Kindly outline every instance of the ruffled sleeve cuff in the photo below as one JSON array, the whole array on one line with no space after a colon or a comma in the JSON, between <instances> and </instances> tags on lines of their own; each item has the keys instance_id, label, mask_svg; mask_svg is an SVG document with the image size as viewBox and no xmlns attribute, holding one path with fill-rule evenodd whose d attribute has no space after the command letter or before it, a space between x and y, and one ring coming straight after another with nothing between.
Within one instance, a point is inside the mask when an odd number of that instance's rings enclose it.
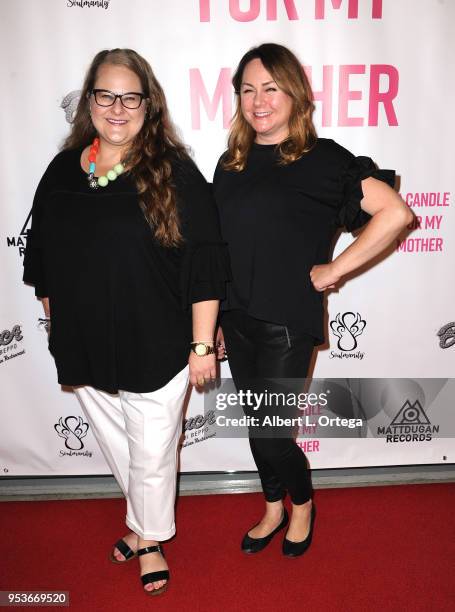
<instances>
[{"instance_id":1,"label":"ruffled sleeve cuff","mask_svg":"<svg viewBox=\"0 0 455 612\"><path fill-rule=\"evenodd\" d=\"M181 273L181 285L182 305L185 310L193 303L210 300L223 300L226 296L226 283L231 280L231 275L227 245L223 243L211 243L207 242L187 246L183 259Z\"/></svg>"},{"instance_id":2,"label":"ruffled sleeve cuff","mask_svg":"<svg viewBox=\"0 0 455 612\"><path fill-rule=\"evenodd\" d=\"M393 188L395 183L395 170L379 170L371 158L363 156L352 158L343 178L343 197L342 204L338 212L337 225L341 227L345 227L348 231L352 231L361 227L371 219L370 215L361 209L360 203L363 197L361 182L364 179L371 177L383 181Z\"/></svg>"}]
</instances>

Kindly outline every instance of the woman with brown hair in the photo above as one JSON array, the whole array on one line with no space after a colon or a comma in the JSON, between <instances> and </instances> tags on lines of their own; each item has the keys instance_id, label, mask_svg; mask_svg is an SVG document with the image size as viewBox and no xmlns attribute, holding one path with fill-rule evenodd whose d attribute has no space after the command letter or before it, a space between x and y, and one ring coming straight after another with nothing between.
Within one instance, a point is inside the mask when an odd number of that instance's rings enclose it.
<instances>
[{"instance_id":1,"label":"woman with brown hair","mask_svg":"<svg viewBox=\"0 0 455 612\"><path fill-rule=\"evenodd\" d=\"M181 433L182 406L189 380L198 386L215 377L214 332L219 300L225 295L228 266L209 187L177 137L169 117L164 93L147 62L132 49L116 49L97 53L88 71L70 134L40 181L33 205L32 225L24 261L24 281L33 285L51 321L49 347L55 359L59 383L73 387L111 469L127 500L126 523L131 531L112 549L111 561L122 563L138 555L145 592L154 595L166 590L169 572L159 543L175 534L174 511L178 441Z\"/></svg>"},{"instance_id":2,"label":"woman with brown hair","mask_svg":"<svg viewBox=\"0 0 455 612\"><path fill-rule=\"evenodd\" d=\"M227 151L222 155L215 171L214 186L223 237L228 243L233 279L228 288L221 321L231 372L237 388L259 391L282 391L282 379L306 379L314 346L324 342L323 315L323 292L336 286L340 279L382 252L412 219L412 214L394 190L394 172L378 170L370 158L357 157L332 140L318 138L312 119L314 108L311 87L299 61L287 48L276 44L264 44L246 52L232 79L238 103L230 131ZM283 554L290 557L300 556L310 546L315 515L310 475L305 456L290 433L278 427L259 426L249 428L250 445L265 495L265 512L261 520L244 537L241 548L248 553L260 552L275 534L289 524L282 548ZM352 244L329 263L330 246L339 226L353 231L369 221L368 225ZM282 502L287 491L293 505L291 521ZM246 412L259 418L262 412L250 407ZM286 413L286 405L277 405L274 413Z\"/></svg>"}]
</instances>

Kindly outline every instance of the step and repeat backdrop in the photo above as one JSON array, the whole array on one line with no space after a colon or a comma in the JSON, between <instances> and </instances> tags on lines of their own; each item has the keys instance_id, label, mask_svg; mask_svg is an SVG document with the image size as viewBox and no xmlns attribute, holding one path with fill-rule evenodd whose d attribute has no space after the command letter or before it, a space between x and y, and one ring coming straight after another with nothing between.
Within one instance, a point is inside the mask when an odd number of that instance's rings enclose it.
<instances>
[{"instance_id":1,"label":"step and repeat backdrop","mask_svg":"<svg viewBox=\"0 0 455 612\"><path fill-rule=\"evenodd\" d=\"M312 392L299 399L299 441L313 468L442 463L455 463L454 373L455 369L455 202L453 102L455 98L453 24L455 20L455 2L435 0L166 0L2 0L0 33L2 92L1 133L0 284L0 476L84 474L105 474L109 471L72 391L58 386L54 364L47 348L47 333L39 319L43 314L32 288L21 283L23 254L30 225L30 211L36 184L68 132L85 72L94 54L103 48L130 47L147 57L165 90L174 121L209 182L218 158L225 148L227 132L234 105L231 76L241 56L250 47L267 41L285 44L297 54L311 79L317 107L315 119L320 136L333 138L357 155L370 155L380 167L397 170L397 188L415 215L414 222L382 260L328 296L327 343L318 351ZM229 396L234 392L227 362L222 364L220 385L205 393L192 392L187 408L180 471L230 471L254 469L242 423L233 423ZM335 255L353 241L351 234L342 234L335 248Z\"/></svg>"}]
</instances>

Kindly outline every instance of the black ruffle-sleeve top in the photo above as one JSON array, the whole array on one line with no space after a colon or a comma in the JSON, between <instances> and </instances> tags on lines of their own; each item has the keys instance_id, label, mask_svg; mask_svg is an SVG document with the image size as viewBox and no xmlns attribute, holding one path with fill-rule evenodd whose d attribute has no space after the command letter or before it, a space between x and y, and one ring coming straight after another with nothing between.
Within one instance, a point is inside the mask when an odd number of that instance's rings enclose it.
<instances>
[{"instance_id":1,"label":"black ruffle-sleeve top","mask_svg":"<svg viewBox=\"0 0 455 612\"><path fill-rule=\"evenodd\" d=\"M388 170L379 170L369 157L357 157L332 140L319 138L313 148L296 161L287 165L280 165L276 146L253 144L244 170L240 172L224 170L222 166L224 154L218 163L214 178L214 193L220 215L222 235L228 244L233 279L228 288L227 298L222 304L222 310L241 309L256 318L284 325L304 331L313 336L316 344L324 342L323 315L323 294L314 290L310 277L310 270L314 265L327 263L331 244L337 229L342 226L351 231L363 226L371 217L359 207L363 197L361 181L371 176L394 186L395 172Z\"/></svg>"},{"instance_id":2,"label":"black ruffle-sleeve top","mask_svg":"<svg viewBox=\"0 0 455 612\"><path fill-rule=\"evenodd\" d=\"M90 189L80 162L82 149L64 151L56 156L41 179L33 203L32 226L28 236L24 262L24 281L35 286L36 296L49 298L52 319L49 347L55 359L59 383L72 386L89 385L115 394L118 390L150 392L163 386L186 366L192 337L190 305L195 302L224 298L226 282L230 275L226 246L221 240L216 209L209 186L190 158L174 160L172 173L177 195L183 241L181 248L167 248L158 243L142 212L134 182L128 174L121 175L104 188Z\"/></svg>"}]
</instances>

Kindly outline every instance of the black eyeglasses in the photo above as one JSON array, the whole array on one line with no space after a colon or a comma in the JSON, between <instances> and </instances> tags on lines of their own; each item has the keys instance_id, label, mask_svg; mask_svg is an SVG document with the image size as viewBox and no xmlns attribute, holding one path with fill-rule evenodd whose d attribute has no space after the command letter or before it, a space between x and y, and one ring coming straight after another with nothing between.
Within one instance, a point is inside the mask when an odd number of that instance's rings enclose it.
<instances>
[{"instance_id":1,"label":"black eyeglasses","mask_svg":"<svg viewBox=\"0 0 455 612\"><path fill-rule=\"evenodd\" d=\"M139 108L142 102L146 97L143 93L129 92L122 94L116 94L108 90L100 89L94 89L90 92L94 95L95 101L99 106L106 107L113 106L118 98L123 106L128 109L135 109Z\"/></svg>"}]
</instances>

